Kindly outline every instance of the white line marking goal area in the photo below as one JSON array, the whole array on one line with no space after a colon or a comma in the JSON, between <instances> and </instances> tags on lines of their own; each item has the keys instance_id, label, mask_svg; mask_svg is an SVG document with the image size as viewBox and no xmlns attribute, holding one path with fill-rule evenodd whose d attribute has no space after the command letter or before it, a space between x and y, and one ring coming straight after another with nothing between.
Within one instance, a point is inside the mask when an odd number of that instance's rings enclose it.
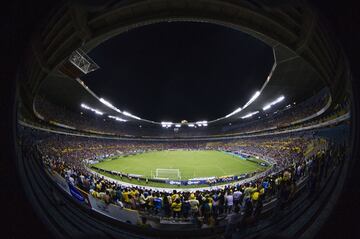
<instances>
[{"instance_id":1,"label":"white line marking goal area","mask_svg":"<svg viewBox=\"0 0 360 239\"><path fill-rule=\"evenodd\" d=\"M181 174L179 169L167 169L157 168L155 172L155 178L160 179L176 179L180 180L181 178Z\"/></svg>"}]
</instances>

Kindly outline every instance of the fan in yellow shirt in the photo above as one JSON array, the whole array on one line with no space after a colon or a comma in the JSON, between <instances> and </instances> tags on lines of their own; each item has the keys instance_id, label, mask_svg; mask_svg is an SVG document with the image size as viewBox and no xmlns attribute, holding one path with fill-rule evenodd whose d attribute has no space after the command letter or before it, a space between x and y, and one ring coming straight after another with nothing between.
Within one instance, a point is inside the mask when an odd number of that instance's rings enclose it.
<instances>
[{"instance_id":1,"label":"fan in yellow shirt","mask_svg":"<svg viewBox=\"0 0 360 239\"><path fill-rule=\"evenodd\" d=\"M173 190L173 193L171 197L172 202L175 202L176 199L179 198L179 195L176 190Z\"/></svg>"},{"instance_id":2,"label":"fan in yellow shirt","mask_svg":"<svg viewBox=\"0 0 360 239\"><path fill-rule=\"evenodd\" d=\"M175 201L175 202L172 203L171 208L173 211L173 215L174 219L176 217L180 217L181 210L182 204L183 203L181 203L179 198L178 197Z\"/></svg>"},{"instance_id":3,"label":"fan in yellow shirt","mask_svg":"<svg viewBox=\"0 0 360 239\"><path fill-rule=\"evenodd\" d=\"M124 199L125 204L126 203L130 203L130 200L128 196L129 196L129 193L126 189L122 194L122 195Z\"/></svg>"}]
</instances>

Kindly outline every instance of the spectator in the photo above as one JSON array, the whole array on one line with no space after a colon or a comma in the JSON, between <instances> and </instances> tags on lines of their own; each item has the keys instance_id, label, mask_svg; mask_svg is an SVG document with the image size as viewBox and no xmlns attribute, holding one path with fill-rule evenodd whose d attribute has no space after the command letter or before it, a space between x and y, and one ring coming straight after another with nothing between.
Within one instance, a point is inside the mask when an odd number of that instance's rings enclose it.
<instances>
[{"instance_id":1,"label":"spectator","mask_svg":"<svg viewBox=\"0 0 360 239\"><path fill-rule=\"evenodd\" d=\"M242 192L236 188L235 189L233 196L234 204L235 207L239 206L242 194Z\"/></svg>"},{"instance_id":2,"label":"spectator","mask_svg":"<svg viewBox=\"0 0 360 239\"><path fill-rule=\"evenodd\" d=\"M226 213L228 213L232 212L232 210L234 202L232 191L233 190L229 190L226 195L225 199L226 207Z\"/></svg>"},{"instance_id":3,"label":"spectator","mask_svg":"<svg viewBox=\"0 0 360 239\"><path fill-rule=\"evenodd\" d=\"M175 217L179 218L181 213L181 211L182 203L181 203L179 198L176 198L175 202L172 203L171 207L173 211L173 218L177 218Z\"/></svg>"},{"instance_id":4,"label":"spectator","mask_svg":"<svg viewBox=\"0 0 360 239\"><path fill-rule=\"evenodd\" d=\"M188 201L191 209L191 213L193 217L194 216L198 213L199 207L199 202L195 197L193 193L192 195L191 193L190 198Z\"/></svg>"}]
</instances>

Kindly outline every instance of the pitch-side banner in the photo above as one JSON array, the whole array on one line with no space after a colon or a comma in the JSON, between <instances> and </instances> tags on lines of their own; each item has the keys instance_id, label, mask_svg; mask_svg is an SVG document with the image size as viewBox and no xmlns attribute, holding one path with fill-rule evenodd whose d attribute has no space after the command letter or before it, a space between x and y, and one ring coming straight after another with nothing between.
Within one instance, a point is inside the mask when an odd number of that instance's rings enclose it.
<instances>
[{"instance_id":1,"label":"pitch-side banner","mask_svg":"<svg viewBox=\"0 0 360 239\"><path fill-rule=\"evenodd\" d=\"M187 183L187 185L194 185L203 184L207 182L204 180L188 180Z\"/></svg>"},{"instance_id":2,"label":"pitch-side banner","mask_svg":"<svg viewBox=\"0 0 360 239\"><path fill-rule=\"evenodd\" d=\"M82 203L86 204L89 207L91 207L88 196L88 194L80 189L74 186L69 183L68 185L69 185L70 194L77 200Z\"/></svg>"},{"instance_id":3,"label":"pitch-side banner","mask_svg":"<svg viewBox=\"0 0 360 239\"><path fill-rule=\"evenodd\" d=\"M135 225L140 221L140 217L138 212L134 210L127 209L123 209L115 205L111 204L107 204L103 201L93 197L92 195L88 195L89 199L92 209L97 212L102 214L120 221L130 223L134 225Z\"/></svg>"},{"instance_id":4,"label":"pitch-side banner","mask_svg":"<svg viewBox=\"0 0 360 239\"><path fill-rule=\"evenodd\" d=\"M182 185L182 181L168 180L164 181L168 184L175 185Z\"/></svg>"}]
</instances>

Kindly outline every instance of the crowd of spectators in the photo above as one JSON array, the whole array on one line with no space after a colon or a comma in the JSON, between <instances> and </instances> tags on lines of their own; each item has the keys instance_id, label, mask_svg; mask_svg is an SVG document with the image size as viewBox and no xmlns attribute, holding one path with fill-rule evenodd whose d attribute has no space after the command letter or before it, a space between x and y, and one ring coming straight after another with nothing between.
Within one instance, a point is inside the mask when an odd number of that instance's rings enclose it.
<instances>
[{"instance_id":1,"label":"crowd of spectators","mask_svg":"<svg viewBox=\"0 0 360 239\"><path fill-rule=\"evenodd\" d=\"M327 141L309 135L263 138L244 140L236 140L221 142L154 143L140 142L124 142L85 138L45 133L24 128L21 143L24 151L30 151L42 159L45 165L53 172L57 172L70 183L108 204L115 204L122 207L138 210L142 215L158 216L164 218L172 218L176 220L190 220L198 223L199 227L209 227L216 226L223 218L231 225L245 224L256 221L261 213L264 204L271 199L278 198L279 208L285 208L292 200L299 182L306 177L310 178L308 186L311 193L316 192L321 178L327 175L331 166L339 163L345 151L344 145L333 144L329 145ZM83 159L90 157L96 157L105 153L110 153L118 150L122 152L137 150L154 150L168 148L186 148L193 149L206 148L227 150L232 149L242 149L275 158L277 163L284 160L287 162L282 164L283 170L262 177L248 183L226 186L222 189L205 190L192 192L178 191L169 192L149 189L137 186L124 186L114 181L110 181L89 171L84 163ZM309 142L313 142L311 150L316 152L309 157L305 157ZM285 159L292 157L289 161Z\"/></svg>"},{"instance_id":2,"label":"crowd of spectators","mask_svg":"<svg viewBox=\"0 0 360 239\"><path fill-rule=\"evenodd\" d=\"M171 141L167 142L139 141L114 140L108 139L99 139L87 137L82 137L65 135L53 134L44 141L41 145L41 150L44 155L49 155L66 160L95 160L116 155L122 155L133 154L148 151L172 149L188 149L193 150L200 149L217 150L237 152L249 152L254 155L264 158L274 159L278 167L284 167L290 163L295 162L297 158L301 157L308 147L315 142L319 145L319 139L310 134L306 134L302 136L291 136L265 137L240 139L221 141L211 141L175 142Z\"/></svg>"},{"instance_id":3,"label":"crowd of spectators","mask_svg":"<svg viewBox=\"0 0 360 239\"><path fill-rule=\"evenodd\" d=\"M55 104L45 98L46 97L38 96L37 97L34 102L35 108L40 115L48 122L54 122L58 123L75 128L80 131L91 132L95 133L96 132L104 134L117 135L125 135L131 133L133 130L128 124L120 123L111 119L93 113L81 108L76 112L61 105Z\"/></svg>"}]
</instances>

